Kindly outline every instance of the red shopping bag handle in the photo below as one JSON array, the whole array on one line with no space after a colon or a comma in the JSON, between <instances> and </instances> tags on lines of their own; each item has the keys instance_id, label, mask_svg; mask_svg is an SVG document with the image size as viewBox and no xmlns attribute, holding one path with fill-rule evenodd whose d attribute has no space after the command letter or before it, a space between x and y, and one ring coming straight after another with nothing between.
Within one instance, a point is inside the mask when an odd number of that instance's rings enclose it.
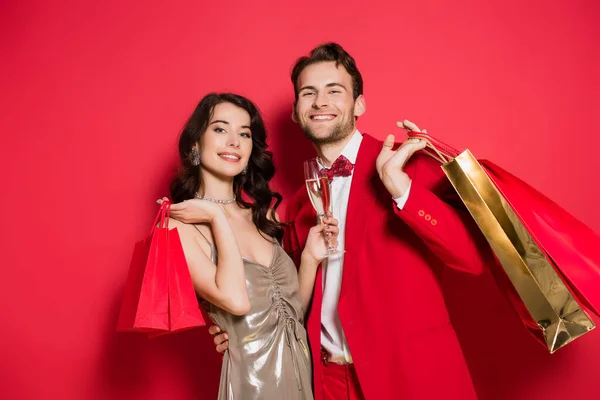
<instances>
[{"instance_id":1,"label":"red shopping bag handle","mask_svg":"<svg viewBox=\"0 0 600 400\"><path fill-rule=\"evenodd\" d=\"M152 235L157 227L160 228L166 228L168 229L170 213L170 209L171 205L170 201L163 201L159 210L156 216L149 235Z\"/></svg>"},{"instance_id":2,"label":"red shopping bag handle","mask_svg":"<svg viewBox=\"0 0 600 400\"><path fill-rule=\"evenodd\" d=\"M164 219L163 224L164 222L164 226L168 231L169 226L170 210L172 204L171 202L167 202L167 203L164 215Z\"/></svg>"}]
</instances>

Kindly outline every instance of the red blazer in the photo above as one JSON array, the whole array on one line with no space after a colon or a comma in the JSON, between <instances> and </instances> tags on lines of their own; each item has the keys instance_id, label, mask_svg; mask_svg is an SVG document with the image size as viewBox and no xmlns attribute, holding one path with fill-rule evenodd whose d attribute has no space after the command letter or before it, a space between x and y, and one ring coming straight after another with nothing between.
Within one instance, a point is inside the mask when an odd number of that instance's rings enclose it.
<instances>
[{"instance_id":1,"label":"red blazer","mask_svg":"<svg viewBox=\"0 0 600 400\"><path fill-rule=\"evenodd\" d=\"M403 209L399 210L377 175L375 162L383 143L365 134L356 161L348 205L342 284L338 310L362 389L367 399L435 399L466 400L476 398L471 379L445 305L439 280L442 269L448 267L474 274L483 272L485 260L490 260L489 247L468 213L460 208L460 201L437 162L420 152L412 156L404 169L412 180L409 198ZM307 322L307 327L313 360L315 400L322 399L320 340L322 293L322 272L319 268ZM303 248L310 228L317 219L304 187L294 196L288 206L289 233L297 240L296 250Z\"/></svg>"}]
</instances>

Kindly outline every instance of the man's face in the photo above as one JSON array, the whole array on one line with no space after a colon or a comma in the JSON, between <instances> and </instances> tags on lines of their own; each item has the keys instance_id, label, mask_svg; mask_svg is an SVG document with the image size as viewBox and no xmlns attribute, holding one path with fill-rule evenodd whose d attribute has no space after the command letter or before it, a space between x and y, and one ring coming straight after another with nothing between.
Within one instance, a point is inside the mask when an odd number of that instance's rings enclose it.
<instances>
[{"instance_id":1,"label":"man's face","mask_svg":"<svg viewBox=\"0 0 600 400\"><path fill-rule=\"evenodd\" d=\"M360 116L364 111L364 101L361 94L355 102L353 97L352 78L342 65L336 67L335 62L320 62L307 67L300 73L297 84L298 90L298 98L294 110L294 120L299 123L306 136L315 144L320 145L336 143L350 136L355 130L355 116Z\"/></svg>"}]
</instances>

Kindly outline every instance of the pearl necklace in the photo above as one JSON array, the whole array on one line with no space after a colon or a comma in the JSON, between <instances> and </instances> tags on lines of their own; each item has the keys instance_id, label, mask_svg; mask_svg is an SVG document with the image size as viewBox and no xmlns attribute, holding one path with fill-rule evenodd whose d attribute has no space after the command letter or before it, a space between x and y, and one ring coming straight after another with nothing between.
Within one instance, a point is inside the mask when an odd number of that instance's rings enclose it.
<instances>
[{"instance_id":1,"label":"pearl necklace","mask_svg":"<svg viewBox=\"0 0 600 400\"><path fill-rule=\"evenodd\" d=\"M201 196L197 193L195 195L195 198L208 201L219 204L225 204L223 205L231 204L235 202L236 202L236 198L235 193L232 199L226 200L215 199Z\"/></svg>"}]
</instances>

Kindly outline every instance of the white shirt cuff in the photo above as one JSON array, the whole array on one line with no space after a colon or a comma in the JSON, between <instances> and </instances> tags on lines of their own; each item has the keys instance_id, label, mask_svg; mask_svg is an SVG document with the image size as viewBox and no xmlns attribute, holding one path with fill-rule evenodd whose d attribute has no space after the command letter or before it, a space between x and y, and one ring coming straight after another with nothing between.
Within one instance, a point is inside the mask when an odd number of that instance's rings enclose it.
<instances>
[{"instance_id":1,"label":"white shirt cuff","mask_svg":"<svg viewBox=\"0 0 600 400\"><path fill-rule=\"evenodd\" d=\"M407 189L403 196L396 198L392 199L396 202L396 204L399 210L402 210L406 203L408 199L412 182L412 180L409 184Z\"/></svg>"}]
</instances>

